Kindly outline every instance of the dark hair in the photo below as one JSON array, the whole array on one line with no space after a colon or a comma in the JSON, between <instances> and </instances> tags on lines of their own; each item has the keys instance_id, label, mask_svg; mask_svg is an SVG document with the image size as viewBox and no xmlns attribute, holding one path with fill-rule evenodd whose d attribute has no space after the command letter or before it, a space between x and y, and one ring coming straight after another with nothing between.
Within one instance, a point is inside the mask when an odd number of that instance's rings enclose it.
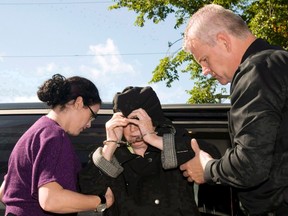
<instances>
[{"instance_id":1,"label":"dark hair","mask_svg":"<svg viewBox=\"0 0 288 216\"><path fill-rule=\"evenodd\" d=\"M80 95L83 99L84 106L88 106L96 104L101 104L101 99L97 87L89 80L85 78L77 76L74 76L66 79L65 77L59 74L56 74L42 84L37 92L38 97L40 101L45 102L53 108L58 105L63 106L71 100L75 99Z\"/></svg>"}]
</instances>

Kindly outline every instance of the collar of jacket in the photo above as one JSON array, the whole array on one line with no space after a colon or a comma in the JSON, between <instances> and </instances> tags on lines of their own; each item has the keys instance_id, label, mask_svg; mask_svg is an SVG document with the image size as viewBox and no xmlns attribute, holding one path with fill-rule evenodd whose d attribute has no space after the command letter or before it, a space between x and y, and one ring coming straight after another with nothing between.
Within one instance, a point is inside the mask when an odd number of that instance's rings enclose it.
<instances>
[{"instance_id":1,"label":"collar of jacket","mask_svg":"<svg viewBox=\"0 0 288 216\"><path fill-rule=\"evenodd\" d=\"M275 46L271 45L264 40L260 38L258 38L250 45L244 54L242 58L241 63L242 63L250 56L258 52L260 52L264 50L273 49L282 50L282 48L278 46Z\"/></svg>"},{"instance_id":2,"label":"collar of jacket","mask_svg":"<svg viewBox=\"0 0 288 216\"><path fill-rule=\"evenodd\" d=\"M114 154L120 164L122 164L129 161L134 159L138 157L139 157L139 155L131 153L128 148L123 146L124 147L121 147L117 148ZM146 154L148 152L159 152L160 154L160 150L150 145L148 145L148 147L145 153Z\"/></svg>"}]
</instances>

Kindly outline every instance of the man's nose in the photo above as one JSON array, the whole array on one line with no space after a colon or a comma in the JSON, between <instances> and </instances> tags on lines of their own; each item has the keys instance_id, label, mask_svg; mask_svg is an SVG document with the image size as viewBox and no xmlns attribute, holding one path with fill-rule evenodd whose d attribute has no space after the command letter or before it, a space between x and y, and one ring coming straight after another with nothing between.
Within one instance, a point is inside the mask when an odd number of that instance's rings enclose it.
<instances>
[{"instance_id":1,"label":"man's nose","mask_svg":"<svg viewBox=\"0 0 288 216\"><path fill-rule=\"evenodd\" d=\"M203 66L202 67L202 74L205 76L209 75L210 73L211 75L211 71L209 67Z\"/></svg>"}]
</instances>

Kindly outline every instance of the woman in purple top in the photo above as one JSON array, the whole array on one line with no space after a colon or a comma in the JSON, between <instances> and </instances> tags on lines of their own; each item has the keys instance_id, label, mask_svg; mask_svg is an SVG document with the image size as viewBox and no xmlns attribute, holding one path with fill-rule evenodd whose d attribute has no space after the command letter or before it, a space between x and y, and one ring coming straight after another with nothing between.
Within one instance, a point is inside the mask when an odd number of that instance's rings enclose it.
<instances>
[{"instance_id":1,"label":"woman in purple top","mask_svg":"<svg viewBox=\"0 0 288 216\"><path fill-rule=\"evenodd\" d=\"M62 214L75 215L76 212L95 210L99 206L103 207L103 202L108 208L112 205L114 198L112 191L108 188L106 192L105 196L85 195L76 192L77 173L80 171L81 165L79 160L68 136L68 134L75 136L79 135L81 131L91 126L91 122L96 118L96 114L100 108L101 100L96 86L90 81L82 77L75 76L67 79L57 73L50 79L46 81L39 88L37 93L40 100L47 103L51 108L50 112L38 120L24 133L15 146L9 159L8 170L0 189L0 199L6 206L6 211L5 215L30 216L55 215Z\"/></svg>"}]
</instances>

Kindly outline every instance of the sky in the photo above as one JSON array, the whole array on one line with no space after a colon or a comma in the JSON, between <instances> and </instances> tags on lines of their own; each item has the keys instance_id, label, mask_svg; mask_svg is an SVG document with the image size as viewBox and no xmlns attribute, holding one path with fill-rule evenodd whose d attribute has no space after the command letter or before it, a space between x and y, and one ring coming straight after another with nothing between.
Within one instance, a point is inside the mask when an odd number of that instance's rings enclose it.
<instances>
[{"instance_id":1,"label":"sky","mask_svg":"<svg viewBox=\"0 0 288 216\"><path fill-rule=\"evenodd\" d=\"M91 80L98 88L103 102L111 102L115 93L121 91L128 86L152 86L156 92L162 104L185 104L190 96L184 91L192 89L193 84L188 75L180 73L179 81L172 82L172 88L167 88L165 82L153 84L148 83L152 77L152 72L159 63L159 60L182 46L182 41L178 42L168 51L168 42L174 42L180 38L185 26L177 30L173 28L175 21L172 15L166 21L155 25L149 19L143 28L133 25L137 14L124 8L116 10L107 10L113 1L105 0L0 0L0 78L1 82L0 89L0 103L21 102L38 102L36 91L40 85L54 74L59 73L66 77L75 76L82 76Z\"/></svg>"}]
</instances>

